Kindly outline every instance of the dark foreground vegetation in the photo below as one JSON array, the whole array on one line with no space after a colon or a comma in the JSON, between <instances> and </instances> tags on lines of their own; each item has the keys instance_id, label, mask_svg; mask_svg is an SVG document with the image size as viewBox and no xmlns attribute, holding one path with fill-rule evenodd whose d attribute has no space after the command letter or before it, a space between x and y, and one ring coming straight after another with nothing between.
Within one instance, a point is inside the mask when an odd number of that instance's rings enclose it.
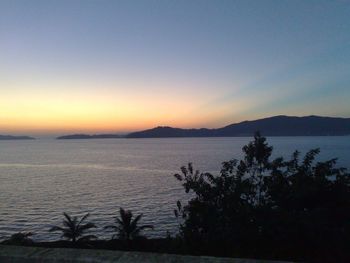
<instances>
[{"instance_id":1,"label":"dark foreground vegetation","mask_svg":"<svg viewBox=\"0 0 350 263\"><path fill-rule=\"evenodd\" d=\"M190 201L184 204L178 201L175 215L179 220L179 234L175 237L170 236L160 239L148 239L142 235L142 230L154 227L149 225L140 226L141 215L134 217L131 212L121 208L114 224L107 227L115 230L111 240L94 240L94 236L88 234L89 229L96 227L95 223L87 222L88 214L80 219L65 214L63 225L51 228L51 231L60 231L67 241L47 242L33 242L30 237L32 233L18 233L3 243L50 247L72 247L147 251L167 253L272 259L295 260L313 262L350 262L350 175L345 168L336 168L336 159L323 162L315 162L319 149L310 150L303 158L298 152L294 152L290 160L285 160L281 157L271 160L272 148L266 143L266 139L257 133L252 142L243 147L244 156L243 160L231 160L223 163L220 174L216 176L209 173L202 173L194 169L192 164L181 168L181 174L174 175L191 197Z\"/></svg>"}]
</instances>

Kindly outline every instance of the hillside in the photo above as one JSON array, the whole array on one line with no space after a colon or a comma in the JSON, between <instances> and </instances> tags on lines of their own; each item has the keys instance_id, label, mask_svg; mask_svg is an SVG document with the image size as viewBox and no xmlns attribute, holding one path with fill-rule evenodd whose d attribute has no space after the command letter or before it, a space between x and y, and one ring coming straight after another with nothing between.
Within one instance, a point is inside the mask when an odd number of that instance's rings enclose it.
<instances>
[{"instance_id":1,"label":"hillside","mask_svg":"<svg viewBox=\"0 0 350 263\"><path fill-rule=\"evenodd\" d=\"M168 127L157 127L152 129L131 133L126 136L128 138L154 138L177 137L222 137L245 136L252 136L255 131L260 131L265 136L337 136L350 135L350 118L339 118L329 117L313 116L297 117L280 115L272 117L250 121L245 121L233 124L217 129L184 129Z\"/></svg>"}]
</instances>

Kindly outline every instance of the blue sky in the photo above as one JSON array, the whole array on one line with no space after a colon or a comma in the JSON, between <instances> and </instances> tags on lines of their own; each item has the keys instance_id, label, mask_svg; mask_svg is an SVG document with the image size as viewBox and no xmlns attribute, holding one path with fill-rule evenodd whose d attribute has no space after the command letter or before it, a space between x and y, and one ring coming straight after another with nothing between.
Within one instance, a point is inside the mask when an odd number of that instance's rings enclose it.
<instances>
[{"instance_id":1,"label":"blue sky","mask_svg":"<svg viewBox=\"0 0 350 263\"><path fill-rule=\"evenodd\" d=\"M82 131L97 132L112 131L123 132L147 128L158 125L168 125L182 127L216 127L235 122L281 114L302 116L311 114L350 117L349 101L350 97L350 1L345 0L331 1L280 0L270 1L204 1L165 1L75 1L32 1L0 0L0 132L45 132Z\"/></svg>"}]
</instances>

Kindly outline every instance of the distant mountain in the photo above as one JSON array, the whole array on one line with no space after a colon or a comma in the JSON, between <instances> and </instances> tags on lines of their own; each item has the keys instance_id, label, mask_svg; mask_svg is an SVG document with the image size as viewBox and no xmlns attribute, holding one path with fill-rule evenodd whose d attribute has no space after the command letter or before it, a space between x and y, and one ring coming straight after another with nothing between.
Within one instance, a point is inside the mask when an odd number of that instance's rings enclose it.
<instances>
[{"instance_id":1,"label":"distant mountain","mask_svg":"<svg viewBox=\"0 0 350 263\"><path fill-rule=\"evenodd\" d=\"M0 135L0 140L34 140L35 138L27 136L18 136L4 135Z\"/></svg>"},{"instance_id":2,"label":"distant mountain","mask_svg":"<svg viewBox=\"0 0 350 263\"><path fill-rule=\"evenodd\" d=\"M157 127L152 129L131 133L126 136L128 138L154 138L177 137L223 137L246 136L252 136L255 131L260 131L265 136L337 136L350 135L350 118L336 118L332 117L310 116L301 117L287 116L279 115L281 116L277 116L251 121L245 121L216 129L184 129L168 127Z\"/></svg>"},{"instance_id":3,"label":"distant mountain","mask_svg":"<svg viewBox=\"0 0 350 263\"><path fill-rule=\"evenodd\" d=\"M109 134L98 134L94 135L80 134L74 134L72 135L67 135L58 137L55 139L98 139L115 138L122 138L125 137L121 135Z\"/></svg>"},{"instance_id":4,"label":"distant mountain","mask_svg":"<svg viewBox=\"0 0 350 263\"><path fill-rule=\"evenodd\" d=\"M215 129L208 129L204 128L198 129L185 129L168 127L164 126L160 126L155 128L137 132L131 133L126 136L128 138L156 138L177 137L213 137L215 133Z\"/></svg>"}]
</instances>

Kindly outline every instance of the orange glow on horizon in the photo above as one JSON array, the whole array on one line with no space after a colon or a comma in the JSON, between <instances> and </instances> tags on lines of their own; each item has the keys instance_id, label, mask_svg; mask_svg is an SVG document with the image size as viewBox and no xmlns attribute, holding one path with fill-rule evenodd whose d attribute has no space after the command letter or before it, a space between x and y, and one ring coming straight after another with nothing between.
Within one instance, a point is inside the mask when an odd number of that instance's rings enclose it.
<instances>
[{"instance_id":1,"label":"orange glow on horizon","mask_svg":"<svg viewBox=\"0 0 350 263\"><path fill-rule=\"evenodd\" d=\"M129 132L152 128L156 126L168 126L188 128L195 127L202 124L206 126L203 112L198 112L195 108L199 106L195 104L189 96L167 97L161 94L143 94L139 96L133 96L126 94L121 95L111 94L109 95L72 93L68 95L64 94L44 94L25 94L13 96L2 96L0 99L0 133L9 132L21 133L25 132L34 133L107 133L105 132L118 133Z\"/></svg>"}]
</instances>

